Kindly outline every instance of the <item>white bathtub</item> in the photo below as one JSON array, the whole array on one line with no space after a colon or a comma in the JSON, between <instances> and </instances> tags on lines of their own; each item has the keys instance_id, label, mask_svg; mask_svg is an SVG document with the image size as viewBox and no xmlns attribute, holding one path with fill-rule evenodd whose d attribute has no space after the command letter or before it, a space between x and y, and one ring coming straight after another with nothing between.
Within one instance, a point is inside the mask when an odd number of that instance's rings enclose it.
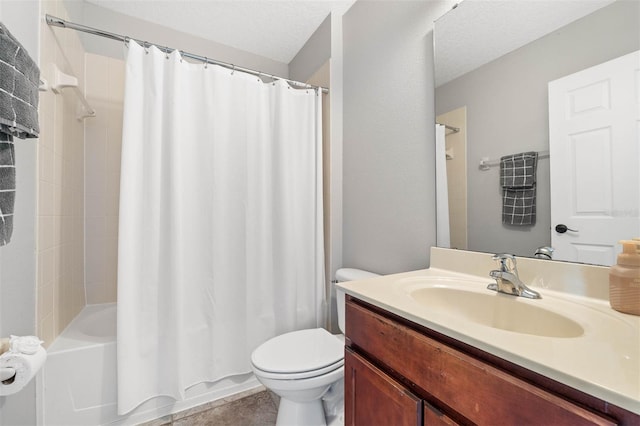
<instances>
[{"instance_id":1,"label":"white bathtub","mask_svg":"<svg viewBox=\"0 0 640 426\"><path fill-rule=\"evenodd\" d=\"M118 416L117 411L116 352L116 303L97 305L87 305L48 349L48 358L43 370L42 382L39 387L40 401L40 410L39 423L46 426L62 425L67 426L77 425L86 426L110 424L119 425L135 424L157 418L249 389L260 386L252 374L221 380L217 382L197 385L187 390L187 400L177 402L167 397L157 397L142 404L126 416Z\"/></svg>"}]
</instances>

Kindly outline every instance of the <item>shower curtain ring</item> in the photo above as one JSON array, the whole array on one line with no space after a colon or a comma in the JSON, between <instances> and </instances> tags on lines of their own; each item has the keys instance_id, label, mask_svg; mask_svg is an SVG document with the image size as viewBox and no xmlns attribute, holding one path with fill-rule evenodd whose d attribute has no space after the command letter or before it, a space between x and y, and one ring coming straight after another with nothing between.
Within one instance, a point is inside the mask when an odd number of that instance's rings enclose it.
<instances>
[{"instance_id":1,"label":"shower curtain ring","mask_svg":"<svg viewBox=\"0 0 640 426\"><path fill-rule=\"evenodd\" d=\"M273 74L271 76L272 80L272 84L274 87L276 83L276 79L274 75Z\"/></svg>"},{"instance_id":2,"label":"shower curtain ring","mask_svg":"<svg viewBox=\"0 0 640 426\"><path fill-rule=\"evenodd\" d=\"M165 48L165 57L168 61L169 57L169 48Z\"/></svg>"},{"instance_id":3,"label":"shower curtain ring","mask_svg":"<svg viewBox=\"0 0 640 426\"><path fill-rule=\"evenodd\" d=\"M143 42L143 46L145 53L145 54L149 54L149 46L148 48L149 43L146 41Z\"/></svg>"},{"instance_id":4,"label":"shower curtain ring","mask_svg":"<svg viewBox=\"0 0 640 426\"><path fill-rule=\"evenodd\" d=\"M260 82L262 82L261 78L260 78L262 74L259 70L257 73L257 80Z\"/></svg>"},{"instance_id":5,"label":"shower curtain ring","mask_svg":"<svg viewBox=\"0 0 640 426\"><path fill-rule=\"evenodd\" d=\"M208 67L208 59L209 58L205 57L204 68L207 69Z\"/></svg>"},{"instance_id":6,"label":"shower curtain ring","mask_svg":"<svg viewBox=\"0 0 640 426\"><path fill-rule=\"evenodd\" d=\"M230 64L232 65L232 70L231 75L233 75L235 71L235 66L234 64Z\"/></svg>"},{"instance_id":7,"label":"shower curtain ring","mask_svg":"<svg viewBox=\"0 0 640 426\"><path fill-rule=\"evenodd\" d=\"M184 51L181 50L179 51L180 55L180 61L182 64L183 60Z\"/></svg>"},{"instance_id":8,"label":"shower curtain ring","mask_svg":"<svg viewBox=\"0 0 640 426\"><path fill-rule=\"evenodd\" d=\"M129 46L130 37L126 36L124 38L124 44L127 49Z\"/></svg>"}]
</instances>

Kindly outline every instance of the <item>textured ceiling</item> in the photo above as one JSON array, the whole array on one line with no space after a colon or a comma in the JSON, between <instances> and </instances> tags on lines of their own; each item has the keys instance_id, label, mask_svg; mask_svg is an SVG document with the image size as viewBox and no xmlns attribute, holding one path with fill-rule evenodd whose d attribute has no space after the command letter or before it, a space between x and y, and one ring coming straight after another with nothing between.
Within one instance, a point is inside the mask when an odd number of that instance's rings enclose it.
<instances>
[{"instance_id":1,"label":"textured ceiling","mask_svg":"<svg viewBox=\"0 0 640 426\"><path fill-rule=\"evenodd\" d=\"M455 8L437 20L435 26L436 86L439 86L526 44L562 27L567 24L613 2L614 0L465 0Z\"/></svg>"},{"instance_id":2,"label":"textured ceiling","mask_svg":"<svg viewBox=\"0 0 640 426\"><path fill-rule=\"evenodd\" d=\"M332 10L342 12L347 10L355 0L170 0L84 0L90 3L127 15L158 24L193 35L285 63L289 63Z\"/></svg>"}]
</instances>

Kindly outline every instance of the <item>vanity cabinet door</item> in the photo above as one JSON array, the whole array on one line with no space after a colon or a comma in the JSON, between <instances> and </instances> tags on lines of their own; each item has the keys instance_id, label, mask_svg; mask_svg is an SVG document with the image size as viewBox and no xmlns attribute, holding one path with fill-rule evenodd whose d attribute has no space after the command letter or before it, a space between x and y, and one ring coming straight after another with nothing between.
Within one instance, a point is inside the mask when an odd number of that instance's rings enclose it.
<instances>
[{"instance_id":1,"label":"vanity cabinet door","mask_svg":"<svg viewBox=\"0 0 640 426\"><path fill-rule=\"evenodd\" d=\"M360 356L353 353L348 347L345 352L345 426L373 426L377 425L384 426L390 425L399 426L422 426L422 401L400 384Z\"/></svg>"}]
</instances>

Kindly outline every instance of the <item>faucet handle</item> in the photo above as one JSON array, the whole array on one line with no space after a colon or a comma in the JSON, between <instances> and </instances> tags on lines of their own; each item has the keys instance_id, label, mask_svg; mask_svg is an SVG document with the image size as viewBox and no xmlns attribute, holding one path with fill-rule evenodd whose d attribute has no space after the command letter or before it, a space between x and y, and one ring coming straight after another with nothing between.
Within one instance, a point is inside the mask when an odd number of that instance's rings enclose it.
<instances>
[{"instance_id":1,"label":"faucet handle","mask_svg":"<svg viewBox=\"0 0 640 426\"><path fill-rule=\"evenodd\" d=\"M501 254L496 254L491 258L497 262L500 268L500 271L505 272L511 272L517 274L517 270L516 259L514 255L510 254L503 253Z\"/></svg>"}]
</instances>

